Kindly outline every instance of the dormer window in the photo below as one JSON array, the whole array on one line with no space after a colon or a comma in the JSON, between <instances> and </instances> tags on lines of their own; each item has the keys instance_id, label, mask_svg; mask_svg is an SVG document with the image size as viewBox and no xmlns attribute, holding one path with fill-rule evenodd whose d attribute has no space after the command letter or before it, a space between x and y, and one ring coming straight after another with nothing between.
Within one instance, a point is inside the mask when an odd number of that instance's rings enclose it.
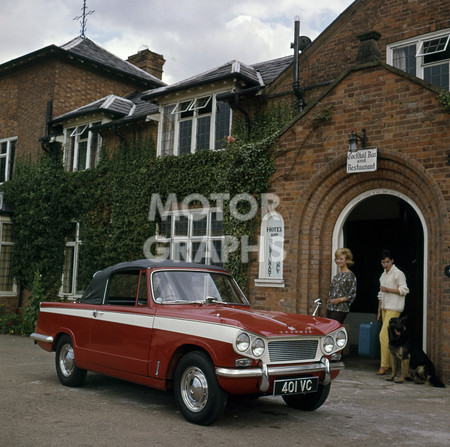
<instances>
[{"instance_id":1,"label":"dormer window","mask_svg":"<svg viewBox=\"0 0 450 447\"><path fill-rule=\"evenodd\" d=\"M205 95L182 101L162 107L162 118L159 131L158 155L179 155L189 153L194 153L201 150L217 150L223 147L225 138L229 135L231 120L231 111L228 104L216 100L215 95Z\"/></svg>"},{"instance_id":2,"label":"dormer window","mask_svg":"<svg viewBox=\"0 0 450 447\"><path fill-rule=\"evenodd\" d=\"M445 89L450 90L450 30L447 29L392 44L387 47L387 62L393 66Z\"/></svg>"},{"instance_id":3,"label":"dormer window","mask_svg":"<svg viewBox=\"0 0 450 447\"><path fill-rule=\"evenodd\" d=\"M64 134L64 165L67 171L80 171L95 167L99 159L101 139L98 133L90 130L93 126L101 125L101 122L94 122L92 123L86 123L65 129Z\"/></svg>"}]
</instances>

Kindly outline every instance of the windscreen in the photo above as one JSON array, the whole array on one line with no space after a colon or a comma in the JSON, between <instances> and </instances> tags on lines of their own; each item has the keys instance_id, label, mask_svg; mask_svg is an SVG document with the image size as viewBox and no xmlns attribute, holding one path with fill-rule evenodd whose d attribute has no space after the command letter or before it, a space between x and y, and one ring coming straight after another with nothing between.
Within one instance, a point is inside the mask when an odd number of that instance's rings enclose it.
<instances>
[{"instance_id":1,"label":"windscreen","mask_svg":"<svg viewBox=\"0 0 450 447\"><path fill-rule=\"evenodd\" d=\"M192 302L203 303L249 304L238 287L230 276L225 274L208 272L184 271L161 271L152 273L152 287L153 299L158 303L167 304Z\"/></svg>"}]
</instances>

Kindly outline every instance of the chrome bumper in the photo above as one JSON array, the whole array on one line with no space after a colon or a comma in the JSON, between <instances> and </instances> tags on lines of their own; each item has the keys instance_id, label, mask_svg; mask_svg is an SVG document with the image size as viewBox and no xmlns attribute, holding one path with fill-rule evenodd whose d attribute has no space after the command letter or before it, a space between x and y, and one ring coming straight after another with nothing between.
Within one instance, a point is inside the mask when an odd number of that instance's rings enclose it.
<instances>
[{"instance_id":1,"label":"chrome bumper","mask_svg":"<svg viewBox=\"0 0 450 447\"><path fill-rule=\"evenodd\" d=\"M260 378L259 385L260 390L263 392L267 391L269 387L269 377L274 376L278 376L324 372L325 374L324 380L322 381L323 385L328 385L330 381L330 371L339 370L344 369L344 363L339 361L330 363L326 357L322 357L320 362L310 364L275 366L268 366L264 363L259 367L244 369L220 368L216 368L216 375L218 376L235 379L256 377Z\"/></svg>"},{"instance_id":2,"label":"chrome bumper","mask_svg":"<svg viewBox=\"0 0 450 447\"><path fill-rule=\"evenodd\" d=\"M30 333L30 338L34 339L35 341L39 341L49 343L53 343L53 337L40 334L36 333L32 333L31 335Z\"/></svg>"}]
</instances>

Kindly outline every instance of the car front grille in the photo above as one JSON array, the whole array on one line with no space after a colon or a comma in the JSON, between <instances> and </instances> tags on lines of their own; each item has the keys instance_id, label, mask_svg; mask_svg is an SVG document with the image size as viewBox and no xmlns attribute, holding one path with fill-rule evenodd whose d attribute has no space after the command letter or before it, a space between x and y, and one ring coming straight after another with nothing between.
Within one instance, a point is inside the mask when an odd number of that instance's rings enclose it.
<instances>
[{"instance_id":1,"label":"car front grille","mask_svg":"<svg viewBox=\"0 0 450 447\"><path fill-rule=\"evenodd\" d=\"M288 340L286 341L273 341L268 343L269 354L271 363L272 362L303 361L314 360L317 352L318 340Z\"/></svg>"}]
</instances>

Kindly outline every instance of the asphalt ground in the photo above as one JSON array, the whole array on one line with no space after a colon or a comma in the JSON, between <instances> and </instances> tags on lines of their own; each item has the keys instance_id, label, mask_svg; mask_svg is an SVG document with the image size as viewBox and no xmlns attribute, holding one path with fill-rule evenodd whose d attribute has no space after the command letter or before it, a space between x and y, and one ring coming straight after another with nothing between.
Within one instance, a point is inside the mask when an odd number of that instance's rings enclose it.
<instances>
[{"instance_id":1,"label":"asphalt ground","mask_svg":"<svg viewBox=\"0 0 450 447\"><path fill-rule=\"evenodd\" d=\"M333 383L328 399L322 407L312 413L289 409L279 397L265 397L253 400L240 398L231 400L224 416L211 426L203 427L187 423L177 409L172 395L94 373L88 373L84 386L77 388L68 388L61 385L57 378L54 365L54 355L43 351L27 337L0 335L0 447L63 446L109 447L124 446L258 446L374 446L449 446L450 396L450 385L443 389L410 383L396 384L375 375L379 361L351 355L344 359L346 368Z\"/></svg>"}]
</instances>

